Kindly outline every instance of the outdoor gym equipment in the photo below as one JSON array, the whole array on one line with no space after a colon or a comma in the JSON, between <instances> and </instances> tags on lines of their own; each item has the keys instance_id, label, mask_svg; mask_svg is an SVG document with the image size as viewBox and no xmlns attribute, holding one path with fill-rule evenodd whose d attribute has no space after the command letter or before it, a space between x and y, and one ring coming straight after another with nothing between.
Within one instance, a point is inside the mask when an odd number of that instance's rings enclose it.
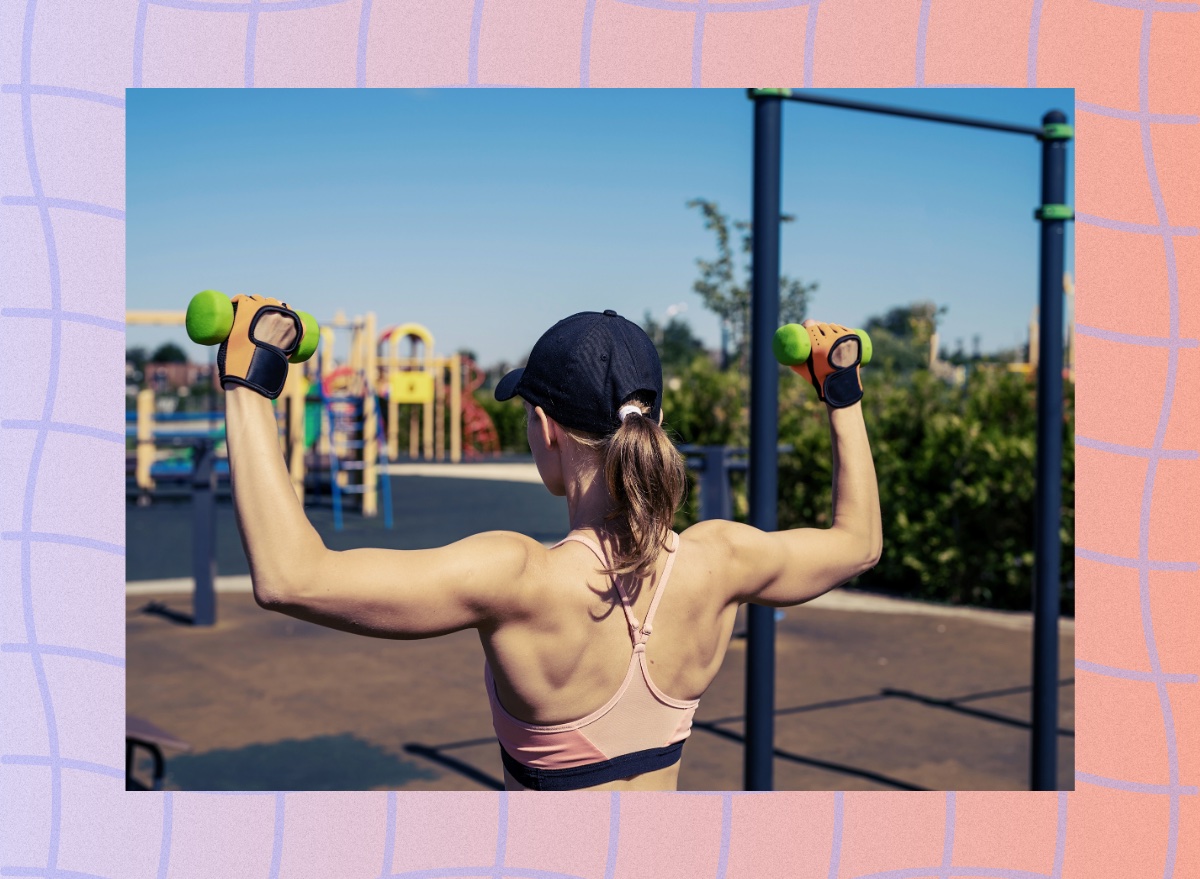
<instances>
[{"instance_id":1,"label":"outdoor gym equipment","mask_svg":"<svg viewBox=\"0 0 1200 879\"><path fill-rule=\"evenodd\" d=\"M749 89L754 108L750 420L749 523L765 531L777 530L778 369L771 354L771 340L779 324L782 127L782 103L786 100L1031 136L1039 141L1042 149L1041 202L1032 214L1040 224L1038 402L1035 526L1035 563L1031 780L1032 790L1055 790L1057 763L1059 571L1062 546L1059 537L1062 469L1063 323L1065 224L1075 216L1066 200L1066 148L1074 133L1064 114L1054 109L1044 115L1040 126L1027 126L820 96L789 89ZM749 605L747 654L745 790L771 790L773 786L774 616L770 607Z\"/></svg>"}]
</instances>

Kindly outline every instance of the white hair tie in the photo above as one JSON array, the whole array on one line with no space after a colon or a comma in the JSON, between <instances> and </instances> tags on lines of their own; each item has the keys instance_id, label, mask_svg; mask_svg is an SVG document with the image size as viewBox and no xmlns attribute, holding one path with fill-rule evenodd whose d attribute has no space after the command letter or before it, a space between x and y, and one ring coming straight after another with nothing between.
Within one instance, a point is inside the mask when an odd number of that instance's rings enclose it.
<instances>
[{"instance_id":1,"label":"white hair tie","mask_svg":"<svg viewBox=\"0 0 1200 879\"><path fill-rule=\"evenodd\" d=\"M628 404L621 407L618 412L618 416L621 422L624 422L627 417L632 414L636 414L640 416L644 414L638 405Z\"/></svg>"}]
</instances>

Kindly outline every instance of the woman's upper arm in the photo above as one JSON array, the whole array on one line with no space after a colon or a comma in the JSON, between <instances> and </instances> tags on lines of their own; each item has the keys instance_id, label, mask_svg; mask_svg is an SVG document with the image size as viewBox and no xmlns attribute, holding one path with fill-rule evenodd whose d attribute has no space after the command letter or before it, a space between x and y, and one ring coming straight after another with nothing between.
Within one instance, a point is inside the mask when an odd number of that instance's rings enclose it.
<instances>
[{"instance_id":1,"label":"woman's upper arm","mask_svg":"<svg viewBox=\"0 0 1200 879\"><path fill-rule=\"evenodd\" d=\"M842 584L872 567L871 550L860 538L835 528L822 529L802 528L778 532L765 532L751 526L727 521L713 520L692 527L701 530L695 536L715 544L720 558L725 558L727 585L730 602L762 604L772 606L790 606L808 601Z\"/></svg>"},{"instance_id":2,"label":"woman's upper arm","mask_svg":"<svg viewBox=\"0 0 1200 879\"><path fill-rule=\"evenodd\" d=\"M544 548L534 540L512 532L490 532L472 536L442 548L415 550L357 549L342 551L325 550L312 565L298 576L293 587L274 604L272 608L302 619L343 630L380 637L403 638L429 637L515 618L527 610L528 571Z\"/></svg>"}]
</instances>

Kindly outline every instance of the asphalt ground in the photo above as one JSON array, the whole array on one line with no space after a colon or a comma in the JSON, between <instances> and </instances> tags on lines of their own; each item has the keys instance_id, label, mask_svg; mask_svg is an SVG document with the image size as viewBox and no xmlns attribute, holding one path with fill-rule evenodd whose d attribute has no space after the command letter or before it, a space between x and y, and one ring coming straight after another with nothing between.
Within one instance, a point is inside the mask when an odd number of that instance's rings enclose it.
<instances>
[{"instance_id":1,"label":"asphalt ground","mask_svg":"<svg viewBox=\"0 0 1200 879\"><path fill-rule=\"evenodd\" d=\"M343 531L334 530L332 501L327 494L310 493L305 502L308 517L330 548L339 550L364 547L412 549L443 545L486 530L515 530L543 542L555 542L568 532L566 501L551 496L540 483L494 479L444 478L408 475L391 477L394 527L386 529L382 515L367 520L356 512L357 497L344 495ZM140 581L191 576L193 519L190 493L179 490L162 491L147 507L126 503L126 581ZM227 485L218 488L216 534L218 575L249 574ZM514 466L480 464L459 466L491 469Z\"/></svg>"},{"instance_id":2,"label":"asphalt ground","mask_svg":"<svg viewBox=\"0 0 1200 879\"><path fill-rule=\"evenodd\" d=\"M162 499L147 507L127 506L127 709L191 744L189 752L167 752L168 789L239 790L476 790L500 788L502 774L482 680L483 654L474 632L409 643L365 638L312 625L259 609L248 590L247 568L228 499L218 503L218 622L211 629L190 626L190 502ZM1029 788L1031 616L947 608L840 591L789 611L778 621L774 775L777 790L1025 790ZM503 527L549 543L566 533L566 506L531 482L407 475L394 477L395 524L391 530L348 511L345 531L334 532L328 503L311 506L310 517L330 547L381 546L412 548L444 544L478 531ZM742 785L745 643L740 623L724 666L701 702L680 774L680 790L740 790ZM1060 630L1059 787L1073 788L1073 623L1064 620Z\"/></svg>"}]
</instances>

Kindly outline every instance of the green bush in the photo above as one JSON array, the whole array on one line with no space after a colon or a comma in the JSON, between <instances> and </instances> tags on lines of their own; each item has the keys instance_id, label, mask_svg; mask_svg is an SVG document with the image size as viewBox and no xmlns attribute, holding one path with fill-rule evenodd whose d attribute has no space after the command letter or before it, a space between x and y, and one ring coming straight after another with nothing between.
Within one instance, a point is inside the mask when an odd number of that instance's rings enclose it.
<instances>
[{"instance_id":1,"label":"green bush","mask_svg":"<svg viewBox=\"0 0 1200 879\"><path fill-rule=\"evenodd\" d=\"M525 408L519 398L512 398L502 402L496 400L491 392L480 391L475 393L475 399L491 418L496 429L502 452L525 454L530 453L527 437Z\"/></svg>"},{"instance_id":2,"label":"green bush","mask_svg":"<svg viewBox=\"0 0 1200 879\"><path fill-rule=\"evenodd\" d=\"M855 586L928 600L1009 609L1030 609L1032 600L1034 499L1036 450L1036 397L1034 386L1022 376L997 370L975 369L964 388L954 388L922 369L905 374L865 370L864 412L879 482L885 546L882 561ZM827 415L809 385L787 370L780 382L780 442L795 447L779 461L779 528L828 527L831 523L832 460ZM681 378L680 388L665 393L667 420L685 442L745 446L748 438L745 379L697 361ZM1064 470L1062 489L1062 611L1073 614L1074 546L1073 386L1067 385L1063 424ZM734 480L735 515L747 509L741 480ZM690 504L681 515L681 526L695 519Z\"/></svg>"},{"instance_id":3,"label":"green bush","mask_svg":"<svg viewBox=\"0 0 1200 879\"><path fill-rule=\"evenodd\" d=\"M696 358L676 376L666 380L664 390L664 426L676 441L682 444L713 445L744 445L748 432L746 400L746 383L744 377L734 370L721 371L705 355Z\"/></svg>"}]
</instances>

